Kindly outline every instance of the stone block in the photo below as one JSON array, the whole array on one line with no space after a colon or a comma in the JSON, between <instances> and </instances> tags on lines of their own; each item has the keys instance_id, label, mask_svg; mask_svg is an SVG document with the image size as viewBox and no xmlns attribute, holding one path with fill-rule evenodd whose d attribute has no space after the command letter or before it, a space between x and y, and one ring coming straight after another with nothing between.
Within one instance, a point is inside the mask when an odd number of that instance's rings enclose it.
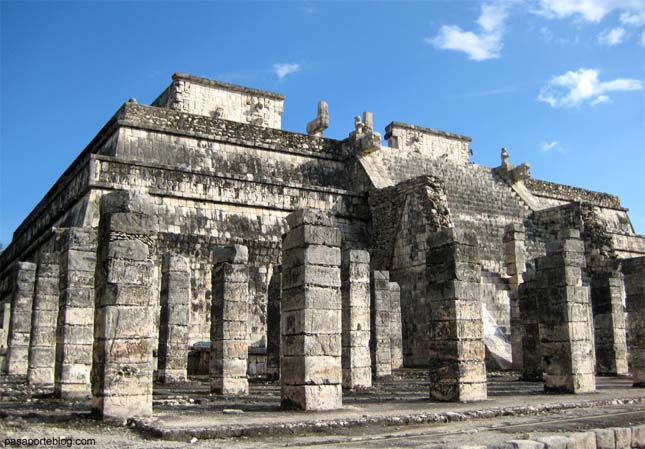
<instances>
[{"instance_id":1,"label":"stone block","mask_svg":"<svg viewBox=\"0 0 645 449\"><path fill-rule=\"evenodd\" d=\"M225 396L241 396L248 395L249 389L248 379L245 377L240 377L236 378L232 377L211 377L211 390L213 393Z\"/></svg>"},{"instance_id":2,"label":"stone block","mask_svg":"<svg viewBox=\"0 0 645 449\"><path fill-rule=\"evenodd\" d=\"M304 248L295 248L283 251L283 265L291 267L295 266L304 265L340 266L341 261L341 252L340 248L321 245L309 245Z\"/></svg>"},{"instance_id":3,"label":"stone block","mask_svg":"<svg viewBox=\"0 0 645 449\"><path fill-rule=\"evenodd\" d=\"M284 355L295 356L341 356L341 335L338 333L332 333L330 334L309 334L287 335L283 336L282 346Z\"/></svg>"},{"instance_id":4,"label":"stone block","mask_svg":"<svg viewBox=\"0 0 645 449\"><path fill-rule=\"evenodd\" d=\"M645 424L643 425L633 426L631 429L631 448L645 448Z\"/></svg>"},{"instance_id":5,"label":"stone block","mask_svg":"<svg viewBox=\"0 0 645 449\"><path fill-rule=\"evenodd\" d=\"M571 449L596 449L596 436L594 431L590 431L588 432L579 432L571 434L569 437L572 441Z\"/></svg>"},{"instance_id":6,"label":"stone block","mask_svg":"<svg viewBox=\"0 0 645 449\"><path fill-rule=\"evenodd\" d=\"M215 264L227 263L232 264L248 264L248 248L243 245L236 244L228 246L224 247L221 247L214 249L213 254L214 259L213 262Z\"/></svg>"},{"instance_id":7,"label":"stone block","mask_svg":"<svg viewBox=\"0 0 645 449\"><path fill-rule=\"evenodd\" d=\"M572 444L572 440L568 437L560 436L547 436L536 439L536 440L545 444L545 449L569 449Z\"/></svg>"},{"instance_id":8,"label":"stone block","mask_svg":"<svg viewBox=\"0 0 645 449\"><path fill-rule=\"evenodd\" d=\"M282 246L283 250L288 250L292 248L304 247L306 245L322 245L336 247L340 247L341 243L341 231L337 228L323 226L305 225L294 229L288 233L283 239Z\"/></svg>"},{"instance_id":9,"label":"stone block","mask_svg":"<svg viewBox=\"0 0 645 449\"><path fill-rule=\"evenodd\" d=\"M340 277L340 269L335 267L308 265L303 266L289 267L283 267L282 281L284 290L304 285L326 287L334 287L338 288L341 286Z\"/></svg>"},{"instance_id":10,"label":"stone block","mask_svg":"<svg viewBox=\"0 0 645 449\"><path fill-rule=\"evenodd\" d=\"M329 287L309 286L305 285L282 290L281 309L284 312L297 310L308 309L336 310L341 308L341 293L339 289L334 287Z\"/></svg>"},{"instance_id":11,"label":"stone block","mask_svg":"<svg viewBox=\"0 0 645 449\"><path fill-rule=\"evenodd\" d=\"M297 209L286 217L287 224L291 230L303 225L309 225L333 227L335 223L333 212L327 210L315 209Z\"/></svg>"},{"instance_id":12,"label":"stone block","mask_svg":"<svg viewBox=\"0 0 645 449\"><path fill-rule=\"evenodd\" d=\"M597 449L615 449L615 435L613 429L595 429L596 441L596 445Z\"/></svg>"},{"instance_id":13,"label":"stone block","mask_svg":"<svg viewBox=\"0 0 645 449\"><path fill-rule=\"evenodd\" d=\"M283 408L288 409L299 409L315 411L333 410L342 408L342 390L341 385L332 384L334 385L282 385L281 403Z\"/></svg>"},{"instance_id":14,"label":"stone block","mask_svg":"<svg viewBox=\"0 0 645 449\"><path fill-rule=\"evenodd\" d=\"M613 428L615 440L615 449L631 449L631 428L627 427L628 428Z\"/></svg>"}]
</instances>

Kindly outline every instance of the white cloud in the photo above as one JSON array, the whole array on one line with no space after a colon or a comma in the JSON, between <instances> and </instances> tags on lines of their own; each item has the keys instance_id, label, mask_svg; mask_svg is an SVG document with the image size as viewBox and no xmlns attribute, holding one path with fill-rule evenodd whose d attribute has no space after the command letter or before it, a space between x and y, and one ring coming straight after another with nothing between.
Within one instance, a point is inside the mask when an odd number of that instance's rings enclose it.
<instances>
[{"instance_id":1,"label":"white cloud","mask_svg":"<svg viewBox=\"0 0 645 449\"><path fill-rule=\"evenodd\" d=\"M440 29L438 35L425 41L439 49L461 51L467 54L471 60L481 61L489 59L499 58L503 45L502 40L504 29L504 24L508 14L507 5L497 2L482 4L480 17L477 21L480 29L475 32L462 30L458 25L443 25Z\"/></svg>"},{"instance_id":2,"label":"white cloud","mask_svg":"<svg viewBox=\"0 0 645 449\"><path fill-rule=\"evenodd\" d=\"M640 11L642 12L637 12L633 13L629 12L623 12L620 16L620 21L625 25L637 26L645 24L645 11Z\"/></svg>"},{"instance_id":3,"label":"white cloud","mask_svg":"<svg viewBox=\"0 0 645 449\"><path fill-rule=\"evenodd\" d=\"M642 35L641 33L640 41L640 45L643 47L645 47L645 31L643 31Z\"/></svg>"},{"instance_id":4,"label":"white cloud","mask_svg":"<svg viewBox=\"0 0 645 449\"><path fill-rule=\"evenodd\" d=\"M541 150L544 152L548 152L550 150L555 149L553 148L558 149L557 147L559 144L559 142L557 141L554 141L550 142L542 142L541 146Z\"/></svg>"},{"instance_id":5,"label":"white cloud","mask_svg":"<svg viewBox=\"0 0 645 449\"><path fill-rule=\"evenodd\" d=\"M294 73L300 71L301 69L300 65L295 63L277 63L273 65L273 72L277 75L279 79L282 79L289 75Z\"/></svg>"},{"instance_id":6,"label":"white cloud","mask_svg":"<svg viewBox=\"0 0 645 449\"><path fill-rule=\"evenodd\" d=\"M615 91L631 91L643 89L643 82L635 79L617 79L605 82L601 82L598 78L598 70L581 68L576 71L569 71L553 78L541 89L537 99L546 103L553 107L572 107L579 106L585 102L589 102L593 105L609 101L610 99L607 93Z\"/></svg>"},{"instance_id":7,"label":"white cloud","mask_svg":"<svg viewBox=\"0 0 645 449\"><path fill-rule=\"evenodd\" d=\"M615 10L622 11L620 18L623 24L636 25L645 22L645 0L538 0L539 8L536 12L547 17L556 18L564 18L572 16L581 17L584 21L593 22L598 22L603 19L606 15Z\"/></svg>"},{"instance_id":8,"label":"white cloud","mask_svg":"<svg viewBox=\"0 0 645 449\"><path fill-rule=\"evenodd\" d=\"M617 27L610 30L606 30L602 32L598 35L598 42L604 45L614 46L615 45L620 44L623 40L625 36L625 29L621 27Z\"/></svg>"}]
</instances>

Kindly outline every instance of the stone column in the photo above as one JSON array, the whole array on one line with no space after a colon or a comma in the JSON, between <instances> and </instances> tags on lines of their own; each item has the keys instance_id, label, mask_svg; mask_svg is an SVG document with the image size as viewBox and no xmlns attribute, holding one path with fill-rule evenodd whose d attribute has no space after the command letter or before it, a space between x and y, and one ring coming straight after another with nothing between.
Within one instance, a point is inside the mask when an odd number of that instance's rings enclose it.
<instances>
[{"instance_id":1,"label":"stone column","mask_svg":"<svg viewBox=\"0 0 645 449\"><path fill-rule=\"evenodd\" d=\"M11 303L12 302L8 301L0 305L1 309L2 317L0 321L1 330L0 331L0 373L6 373L7 369L8 346L9 342L8 338L9 334L9 330L11 314Z\"/></svg>"},{"instance_id":2,"label":"stone column","mask_svg":"<svg viewBox=\"0 0 645 449\"><path fill-rule=\"evenodd\" d=\"M370 257L368 252L363 250L347 249L342 251L341 262L342 329L342 386L348 389L372 387L372 377L371 358L369 342L370 338L370 269L369 265Z\"/></svg>"},{"instance_id":3,"label":"stone column","mask_svg":"<svg viewBox=\"0 0 645 449\"><path fill-rule=\"evenodd\" d=\"M158 301L158 279L153 260L156 244L157 222L148 194L128 191L117 191L101 197L100 212L98 260L96 274L96 300L92 378L92 404L94 411L104 418L123 418L131 416L146 416L152 414L153 357L155 324L154 315Z\"/></svg>"},{"instance_id":4,"label":"stone column","mask_svg":"<svg viewBox=\"0 0 645 449\"><path fill-rule=\"evenodd\" d=\"M59 303L59 254L46 253L40 256L36 277L36 283L33 308L29 356L28 383L34 385L53 385L56 349L56 326Z\"/></svg>"},{"instance_id":5,"label":"stone column","mask_svg":"<svg viewBox=\"0 0 645 449\"><path fill-rule=\"evenodd\" d=\"M526 271L525 248L525 235L524 226L520 224L509 224L506 229L503 239L504 256L510 290L509 294L510 304L511 341L512 355L512 364L514 370L522 370L523 351L522 342L522 327L519 306L518 293L519 285L523 282L522 273Z\"/></svg>"},{"instance_id":6,"label":"stone column","mask_svg":"<svg viewBox=\"0 0 645 449\"><path fill-rule=\"evenodd\" d=\"M371 273L370 293L371 305L371 335L370 344L372 363L372 373L375 378L383 378L391 375L392 364L391 359L390 322L391 301L390 297L389 280L389 272L376 270Z\"/></svg>"},{"instance_id":7,"label":"stone column","mask_svg":"<svg viewBox=\"0 0 645 449\"><path fill-rule=\"evenodd\" d=\"M630 339L630 350L632 361L632 375L634 387L645 387L645 257L639 257L630 259L624 260L622 264L622 269L624 276L629 327Z\"/></svg>"},{"instance_id":8,"label":"stone column","mask_svg":"<svg viewBox=\"0 0 645 449\"><path fill-rule=\"evenodd\" d=\"M275 267L268 286L267 311L267 375L269 379L277 380L280 376L280 337L281 303L281 287L282 267L278 265Z\"/></svg>"},{"instance_id":9,"label":"stone column","mask_svg":"<svg viewBox=\"0 0 645 449\"><path fill-rule=\"evenodd\" d=\"M185 382L187 378L188 336L189 312L191 292L190 287L190 268L188 258L178 255L167 253L163 256L162 264L161 295L158 356L158 368L157 377L160 382Z\"/></svg>"},{"instance_id":10,"label":"stone column","mask_svg":"<svg viewBox=\"0 0 645 449\"><path fill-rule=\"evenodd\" d=\"M596 372L601 375L621 375L628 374L626 330L624 299L624 285L618 261L613 261L603 271L597 271L591 274L591 302L593 313L594 335L596 359Z\"/></svg>"},{"instance_id":11,"label":"stone column","mask_svg":"<svg viewBox=\"0 0 645 449\"><path fill-rule=\"evenodd\" d=\"M390 336L391 358L391 369L394 370L399 369L403 367L402 332L400 288L398 283L394 282L390 282L389 285L391 305L390 312Z\"/></svg>"},{"instance_id":12,"label":"stone column","mask_svg":"<svg viewBox=\"0 0 645 449\"><path fill-rule=\"evenodd\" d=\"M520 284L518 290L518 303L520 315L523 351L522 349L523 358L521 379L525 381L543 381L542 354L539 327L539 315L535 274L533 265L527 264L527 270L523 276L523 283Z\"/></svg>"},{"instance_id":13,"label":"stone column","mask_svg":"<svg viewBox=\"0 0 645 449\"><path fill-rule=\"evenodd\" d=\"M469 401L484 400L487 396L486 373L484 358L483 325L480 294L481 268L479 263L478 244L474 233L448 228L430 235L428 239L427 274L431 322L430 347L430 396L434 399L445 401Z\"/></svg>"},{"instance_id":14,"label":"stone column","mask_svg":"<svg viewBox=\"0 0 645 449\"><path fill-rule=\"evenodd\" d=\"M211 391L217 394L228 396L248 395L249 390L247 374L248 342L249 295L248 290L249 277L248 260L248 250L246 246L236 245L217 250L215 257L215 263L212 274L211 333L210 374Z\"/></svg>"},{"instance_id":15,"label":"stone column","mask_svg":"<svg viewBox=\"0 0 645 449\"><path fill-rule=\"evenodd\" d=\"M309 410L330 410L342 407L341 321L341 283L340 274L341 254L340 250L341 236L340 230L334 226L334 219L331 212L309 209L299 209L286 217L289 228L282 241L283 283L281 333L282 337L281 380L282 407Z\"/></svg>"},{"instance_id":16,"label":"stone column","mask_svg":"<svg viewBox=\"0 0 645 449\"><path fill-rule=\"evenodd\" d=\"M552 392L582 393L595 391L595 362L593 342L589 287L582 284L582 270L585 266L584 246L578 230L566 229L561 232L561 240L548 242L546 248L547 255L536 260L537 281L540 286L537 297L539 307L540 329L545 391Z\"/></svg>"},{"instance_id":17,"label":"stone column","mask_svg":"<svg viewBox=\"0 0 645 449\"><path fill-rule=\"evenodd\" d=\"M96 229L86 228L68 228L61 233L60 278L60 292L57 325L57 333L55 381L54 391L58 397L75 399L88 397L91 393L90 376L92 364L92 350L94 329L95 283L97 240Z\"/></svg>"},{"instance_id":18,"label":"stone column","mask_svg":"<svg viewBox=\"0 0 645 449\"><path fill-rule=\"evenodd\" d=\"M36 272L36 264L29 262L17 262L14 271L11 311L11 315L8 340L7 369L7 375L15 375L26 376L28 372L28 359L32 318L33 297L34 293Z\"/></svg>"}]
</instances>

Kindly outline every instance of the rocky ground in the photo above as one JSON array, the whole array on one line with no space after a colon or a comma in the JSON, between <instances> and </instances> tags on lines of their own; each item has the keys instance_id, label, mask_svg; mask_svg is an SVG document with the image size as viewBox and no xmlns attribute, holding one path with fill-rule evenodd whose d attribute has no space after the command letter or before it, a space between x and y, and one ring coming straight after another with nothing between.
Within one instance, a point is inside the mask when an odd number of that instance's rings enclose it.
<instances>
[{"instance_id":1,"label":"rocky ground","mask_svg":"<svg viewBox=\"0 0 645 449\"><path fill-rule=\"evenodd\" d=\"M598 393L582 395L543 395L540 383L519 382L513 373L493 373L489 378L489 399L483 402L468 404L437 403L428 400L428 387L423 370L401 370L394 378L376 384L372 390L345 393L343 410L321 413L286 412L279 410L279 386L261 381L251 382L251 396L229 399L210 395L206 378L194 378L191 383L182 385L156 386L154 403L155 417L146 419L135 419L120 423L106 423L94 418L90 412L89 401L66 402L53 398L52 389L29 387L19 379L0 378L0 447L17 438L63 438L62 444L36 447L97 447L110 449L208 447L236 448L299 447L317 446L330 447L454 447L467 444L492 444L515 438L526 438L549 434L571 433L594 428L627 427L645 423L645 389L633 389L629 378L598 378ZM5 447L18 447L15 443Z\"/></svg>"}]
</instances>

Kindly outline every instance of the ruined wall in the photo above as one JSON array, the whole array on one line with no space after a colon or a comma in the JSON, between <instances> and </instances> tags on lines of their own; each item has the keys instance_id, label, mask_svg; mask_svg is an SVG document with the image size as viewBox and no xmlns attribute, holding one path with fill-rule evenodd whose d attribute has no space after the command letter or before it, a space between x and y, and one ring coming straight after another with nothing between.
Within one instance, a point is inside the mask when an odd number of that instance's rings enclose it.
<instances>
[{"instance_id":1,"label":"ruined wall","mask_svg":"<svg viewBox=\"0 0 645 449\"><path fill-rule=\"evenodd\" d=\"M399 284L400 292L404 364L408 366L425 365L429 362L427 349L429 334L430 319L426 291L426 243L429 233L451 226L443 184L439 179L429 176L423 176L401 183L394 187L370 191L369 201L372 212L371 232L372 268L380 270L389 270L391 280Z\"/></svg>"},{"instance_id":2,"label":"ruined wall","mask_svg":"<svg viewBox=\"0 0 645 449\"><path fill-rule=\"evenodd\" d=\"M175 73L171 84L151 105L200 115L273 128L281 129L281 118L284 107L284 96L277 94L180 73Z\"/></svg>"}]
</instances>

